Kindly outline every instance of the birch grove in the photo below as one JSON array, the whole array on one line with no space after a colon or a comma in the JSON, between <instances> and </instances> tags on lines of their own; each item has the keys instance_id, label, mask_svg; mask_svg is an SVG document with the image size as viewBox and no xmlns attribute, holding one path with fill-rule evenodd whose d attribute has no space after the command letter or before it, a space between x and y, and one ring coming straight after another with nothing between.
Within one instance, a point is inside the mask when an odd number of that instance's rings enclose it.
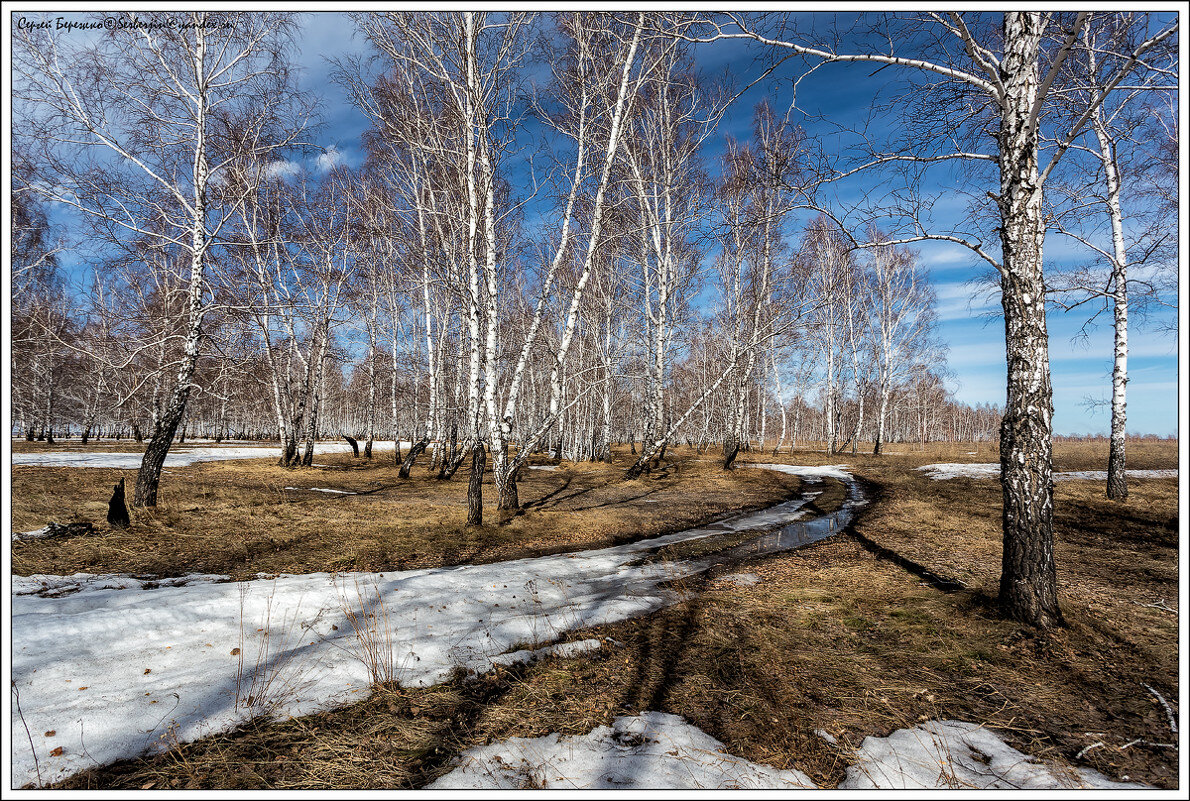
<instances>
[{"instance_id":1,"label":"birch grove","mask_svg":"<svg viewBox=\"0 0 1190 801\"><path fill-rule=\"evenodd\" d=\"M1008 364L1005 413L1001 433L1001 473L1003 489L1003 557L999 602L1009 616L1043 628L1062 624L1053 554L1052 402L1042 253L1047 227L1044 211L1046 182L1111 92L1146 64L1147 57L1177 33L1177 22L1143 33L1130 50L1118 54L1078 113L1054 120L1054 104L1066 91L1061 79L1086 32L1119 21L1109 13L1010 12L997 15L948 13L890 15L884 30L889 51L836 52L815 41L796 41L761 29L738 14L691 29L685 37L706 43L745 37L793 57L824 63L865 62L924 74L919 94L937 96L935 137L906 137L899 151L874 152L869 160L839 174L842 178L883 164L958 162L993 165L997 174L982 213L994 216L999 253L990 252L979 235L929 231L914 209L900 212L912 220L908 235L891 241L898 243L935 239L965 246L998 271ZM922 42L921 52L908 57L892 51L892 41ZM965 126L972 126L995 144L990 151Z\"/></svg>"},{"instance_id":2,"label":"birch grove","mask_svg":"<svg viewBox=\"0 0 1190 801\"><path fill-rule=\"evenodd\" d=\"M48 29L21 29L14 40L14 116L20 116L12 196L14 434L34 439L110 436L146 443L133 506L153 506L170 444L197 437L272 441L283 467L310 467L318 439L359 439L363 456L405 481L467 479L470 526L524 513L517 478L530 461L626 459L623 479L636 480L663 465L669 447L720 448L724 470L749 451L924 449L932 441L999 442L1003 490L1001 606L1011 617L1042 628L1062 624L1053 554L1052 400L1046 299L1074 308L1095 302L1113 310L1113 390L1108 495L1122 499L1130 289L1149 299L1170 233L1157 222L1170 194L1138 147L1139 110L1159 107L1176 74L1176 26L1136 12L891 13L855 35L843 52L790 15L569 12L353 12L362 54L335 58L334 80L367 123L352 161L320 136L314 96L297 88L294 14L192 12L182 29L128 27L70 40ZM1007 357L1004 407L956 400L920 241L960 247L997 277ZM855 127L810 118L796 95L830 66L853 64L894 77L884 124ZM752 81L768 92L748 127L725 125L749 87L702 68L700 59L732 46L763 59ZM1044 259L1047 232L1071 235L1100 263L1057 283ZM67 227L101 255L69 277L58 263ZM944 228L930 216L939 174L969 206Z\"/></svg>"},{"instance_id":3,"label":"birch grove","mask_svg":"<svg viewBox=\"0 0 1190 801\"><path fill-rule=\"evenodd\" d=\"M1110 304L1113 333L1107 497L1118 500L1127 499L1126 460L1126 387L1128 380L1128 344L1129 310L1161 301L1160 282L1153 280L1153 268L1177 234L1167 209L1154 205L1143 196L1151 175L1158 174L1157 186L1169 181L1168 166L1149 156L1149 146L1136 134L1145 132L1149 118L1161 119L1173 87L1175 57L1167 43L1164 53L1158 48L1131 77L1126 87L1108 97L1118 53L1134 50L1145 34L1137 15L1122 15L1113 26L1100 30L1089 26L1079 37L1071 67L1074 86L1067 114L1080 114L1090 106L1087 135L1070 143L1071 150L1085 155L1084 164L1076 161L1064 172L1072 174L1060 186L1056 229L1076 241L1108 265L1106 273L1093 267L1064 272L1050 281L1051 293L1066 312L1084 305ZM1104 226L1091 223L1091 216L1106 222L1108 245L1100 244ZM1129 276L1138 269L1145 270L1145 277ZM1139 296L1130 300L1130 289Z\"/></svg>"},{"instance_id":4,"label":"birch grove","mask_svg":"<svg viewBox=\"0 0 1190 801\"><path fill-rule=\"evenodd\" d=\"M204 321L212 306L207 264L235 205L221 189L221 171L237 158L267 159L270 152L288 146L304 124L300 110L284 121L277 116L293 110L286 102L285 71L278 68L293 19L283 14L212 15L191 11L188 27L114 27L90 46L74 47L55 29L18 30L14 44L14 68L22 73L24 90L14 96L30 110L31 124L42 144L36 158L51 172L40 190L55 201L74 208L117 237L133 234L167 261L175 254L189 263L185 276L186 305L175 313L184 321L181 345L162 414L157 416L136 484L133 506L155 506L162 465L185 413L202 344Z\"/></svg>"}]
</instances>

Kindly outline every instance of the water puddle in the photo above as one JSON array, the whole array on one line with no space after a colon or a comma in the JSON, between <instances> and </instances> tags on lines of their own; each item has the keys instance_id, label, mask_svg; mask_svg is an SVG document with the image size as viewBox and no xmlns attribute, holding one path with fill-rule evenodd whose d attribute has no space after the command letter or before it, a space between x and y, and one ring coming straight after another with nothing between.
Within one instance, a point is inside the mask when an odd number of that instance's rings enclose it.
<instances>
[{"instance_id":1,"label":"water puddle","mask_svg":"<svg viewBox=\"0 0 1190 801\"><path fill-rule=\"evenodd\" d=\"M846 482L847 496L841 508L833 512L808 520L794 521L742 543L691 561L689 565L698 573L722 570L756 557L786 552L823 540L846 529L853 519L855 508L865 500L857 482ZM812 500L821 493L814 491L806 502Z\"/></svg>"},{"instance_id":2,"label":"water puddle","mask_svg":"<svg viewBox=\"0 0 1190 801\"><path fill-rule=\"evenodd\" d=\"M687 576L711 572L721 572L753 558L790 551L820 541L844 530L851 523L856 509L866 503L862 489L852 476L839 468L826 468L819 472L815 469L783 465L741 465L780 471L798 475L808 485L799 497L750 514L702 526L699 530L711 533L710 537L684 543L693 546L699 551L693 554L680 554L681 545L654 548L637 560L635 564L666 562ZM826 493L825 481L837 482L843 486L845 494L842 505L836 510L806 520L806 507ZM740 542L739 534L756 531L757 535Z\"/></svg>"}]
</instances>

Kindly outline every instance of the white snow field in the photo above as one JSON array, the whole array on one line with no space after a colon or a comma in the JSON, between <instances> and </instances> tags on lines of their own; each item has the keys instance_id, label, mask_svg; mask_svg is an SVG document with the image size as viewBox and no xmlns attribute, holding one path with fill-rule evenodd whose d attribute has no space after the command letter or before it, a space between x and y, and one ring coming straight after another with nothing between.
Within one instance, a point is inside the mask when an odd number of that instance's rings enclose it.
<instances>
[{"instance_id":1,"label":"white snow field","mask_svg":"<svg viewBox=\"0 0 1190 801\"><path fill-rule=\"evenodd\" d=\"M811 789L817 787L804 772L767 767L725 753L723 744L675 715L647 711L638 716L622 717L583 736L548 735L540 738L515 738L470 750L459 756L456 769L429 785L426 789L519 789L529 787L548 789ZM1094 770L1061 768L1047 764L1011 748L993 733L969 722L930 721L910 729L900 729L886 738L867 737L853 755L840 789L1145 789L1147 785L1112 781ZM834 745L838 740L825 732L818 734Z\"/></svg>"},{"instance_id":2,"label":"white snow field","mask_svg":"<svg viewBox=\"0 0 1190 801\"><path fill-rule=\"evenodd\" d=\"M129 453L79 452L60 451L56 452L12 453L11 458L13 466L58 467L85 467L134 470L139 469L143 456L140 452ZM277 459L280 451L279 446L260 447L217 446L213 445L208 447L194 447L178 446L171 449L164 462L164 467L181 467L204 461L268 458ZM345 442L321 442L315 444L314 452L318 454L351 453L351 447ZM393 450L392 442L376 441L373 446L374 450ZM408 447L409 443L403 442L401 447Z\"/></svg>"},{"instance_id":3,"label":"white snow field","mask_svg":"<svg viewBox=\"0 0 1190 801\"><path fill-rule=\"evenodd\" d=\"M801 518L807 497L702 527L617 547L492 564L374 574L287 575L230 583L217 576L190 576L160 580L94 575L14 577L11 609L13 698L13 778L15 783L50 782L78 771L231 728L255 715L290 716L344 704L368 694L372 679L365 654L381 652L372 669L407 684L428 685L445 680L455 667L483 672L507 652L556 640L568 630L642 615L676 601L681 595L660 585L700 569L694 564L639 559L661 545L734 531L774 529ZM822 476L824 468L774 467L792 474ZM828 468L829 473L851 479L841 468Z\"/></svg>"},{"instance_id":4,"label":"white snow field","mask_svg":"<svg viewBox=\"0 0 1190 801\"><path fill-rule=\"evenodd\" d=\"M675 715L647 711L639 716L616 718L611 726L599 726L585 736L561 736L555 733L538 738L514 738L469 750L458 757L456 769L429 785L426 789L519 789L529 787L548 789L808 789L817 787L803 772L770 768L725 753L723 744ZM838 790L898 789L1025 789L1042 790L1097 789L1147 789L1145 784L1112 781L1094 770L1065 768L1047 764L1010 747L995 734L975 724L955 721L929 721L913 728L897 730L887 738L868 737L848 759L852 762ZM833 745L838 740L821 730L818 734Z\"/></svg>"},{"instance_id":5,"label":"white snow field","mask_svg":"<svg viewBox=\"0 0 1190 801\"><path fill-rule=\"evenodd\" d=\"M657 712L646 712L638 716L616 718L611 726L601 726L584 736L563 736L553 734L538 738L515 738L462 753L459 767L429 785L427 789L518 789L528 787L553 789L804 789L816 787L808 776L798 771L783 771L726 754L722 743L675 715Z\"/></svg>"},{"instance_id":6,"label":"white snow field","mask_svg":"<svg viewBox=\"0 0 1190 801\"><path fill-rule=\"evenodd\" d=\"M997 463L940 463L923 466L915 469L929 473L930 478L936 480L946 480L956 478L999 478L1001 466ZM1071 471L1054 473L1054 480L1092 480L1107 481L1107 471ZM1156 470L1126 470L1127 477L1140 479L1153 478L1178 478L1177 469L1158 469Z\"/></svg>"},{"instance_id":7,"label":"white snow field","mask_svg":"<svg viewBox=\"0 0 1190 801\"><path fill-rule=\"evenodd\" d=\"M1125 470L1127 478L1143 479L1178 478L1178 469L1152 469L1150 470ZM1102 481L1106 481L1108 476L1107 471L1072 471L1055 474L1055 480L1077 480L1081 479Z\"/></svg>"},{"instance_id":8,"label":"white snow field","mask_svg":"<svg viewBox=\"0 0 1190 801\"><path fill-rule=\"evenodd\" d=\"M255 716L284 718L361 700L377 677L422 686L444 681L456 668L472 671L551 656L572 656L619 644L595 639L549 644L575 628L642 615L682 597L662 584L700 569L700 562L645 561L640 558L662 545L736 531L774 529L802 518L809 495L764 510L624 546L493 564L385 573L283 575L236 583L214 574L161 578L90 574L17 576L12 579L12 778L14 786L49 783L89 767L137 756L234 727ZM466 752L457 769L430 787L497 788L538 784L553 788L811 788L814 784L802 772L771 769L725 753L723 744L674 715L648 711L578 737L519 738ZM1112 783L1093 770L1061 771L1027 757L973 724L940 721L894 732L889 738L866 738L854 757L841 788L996 787L1139 787ZM828 476L854 483L843 467L807 468L769 466L814 481Z\"/></svg>"},{"instance_id":9,"label":"white snow field","mask_svg":"<svg viewBox=\"0 0 1190 801\"><path fill-rule=\"evenodd\" d=\"M897 730L886 738L866 737L854 755L854 763L848 767L840 789L1118 789L1144 789L1148 785L1113 781L1094 770L1062 768L1050 765L1014 749L990 731L971 723L943 720L927 722L912 728Z\"/></svg>"},{"instance_id":10,"label":"white snow field","mask_svg":"<svg viewBox=\"0 0 1190 801\"><path fill-rule=\"evenodd\" d=\"M788 465L756 463L746 463L738 466L749 468L771 469L796 475L811 483L819 482L823 478L833 478L849 483L855 479L848 471L848 465L799 466L793 467Z\"/></svg>"}]
</instances>

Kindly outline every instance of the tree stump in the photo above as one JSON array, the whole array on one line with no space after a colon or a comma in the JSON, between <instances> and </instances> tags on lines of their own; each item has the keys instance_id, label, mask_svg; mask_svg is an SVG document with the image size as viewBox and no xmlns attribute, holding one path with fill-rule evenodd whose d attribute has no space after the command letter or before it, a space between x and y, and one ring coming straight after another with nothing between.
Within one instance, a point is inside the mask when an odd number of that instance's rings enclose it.
<instances>
[{"instance_id":1,"label":"tree stump","mask_svg":"<svg viewBox=\"0 0 1190 801\"><path fill-rule=\"evenodd\" d=\"M121 478L119 483L115 485L113 494L109 502L109 507L107 515L107 522L114 527L125 528L130 527L130 519L125 500L125 479Z\"/></svg>"},{"instance_id":2,"label":"tree stump","mask_svg":"<svg viewBox=\"0 0 1190 801\"><path fill-rule=\"evenodd\" d=\"M357 458L359 457L359 450L357 440L345 434L344 433L343 437L348 443L352 448L354 457Z\"/></svg>"}]
</instances>

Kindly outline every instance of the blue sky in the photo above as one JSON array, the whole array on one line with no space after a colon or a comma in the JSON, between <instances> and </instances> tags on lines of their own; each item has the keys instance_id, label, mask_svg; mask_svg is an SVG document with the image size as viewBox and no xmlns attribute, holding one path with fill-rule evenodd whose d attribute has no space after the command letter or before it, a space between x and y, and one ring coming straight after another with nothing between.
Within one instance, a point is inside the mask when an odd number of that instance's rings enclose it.
<instances>
[{"instance_id":1,"label":"blue sky","mask_svg":"<svg viewBox=\"0 0 1190 801\"><path fill-rule=\"evenodd\" d=\"M971 278L986 271L986 265L960 246L928 241L915 246L929 270L938 296L939 335L950 346L951 385L960 401L1003 404L1005 371L1003 325L998 315L998 295L981 295L972 302ZM1050 312L1049 325L1055 412L1055 434L1106 433L1110 419L1106 410L1091 411L1084 407L1085 398L1107 398L1110 392L1111 348L1110 314L1086 340L1076 337L1086 315ZM332 69L326 57L364 52L364 45L347 15L325 12L305 16L297 57L304 70L303 83L324 98L321 144L353 167L362 161L360 135L367 125L365 117L351 106L342 90L329 80ZM1158 331L1176 315L1167 312L1153 315L1148 326L1133 326L1130 333L1129 433L1177 434L1177 337ZM870 65L830 65L804 81L798 92L799 108L843 126L857 124L865 115L874 94L896 77L894 68L873 76ZM706 154L708 166L713 166L727 136L747 138L754 104L765 97L780 113L792 100L790 69L781 69L747 92L730 108ZM741 88L761 72L757 47L722 41L696 50L697 65L711 77L724 76ZM1047 270L1083 259L1079 251L1055 233L1046 242ZM936 222L947 226L964 213L961 197L946 197L937 208ZM872 178L862 178L840 189L842 198L853 197L875 189ZM810 133L827 131L828 123L808 117L799 120ZM934 184L945 193L945 181Z\"/></svg>"},{"instance_id":2,"label":"blue sky","mask_svg":"<svg viewBox=\"0 0 1190 801\"><path fill-rule=\"evenodd\" d=\"M996 295L981 295L972 303L973 288L967 282L987 266L960 246L930 241L916 246L930 271L938 295L939 335L950 347L949 365L956 397L965 402L1003 404L1005 391L1004 334ZM1110 395L1111 343L1110 315L1085 340L1077 336L1084 320L1079 314L1050 313L1049 324L1055 410L1054 425L1057 434L1106 433L1110 419L1106 410L1089 411L1084 405L1085 398L1106 398ZM1177 429L1177 338L1155 330L1167 316L1155 316L1147 328L1133 327L1130 338L1129 428L1132 433L1174 434ZM326 84L328 68L316 54L360 51L364 47L347 18L332 14L318 14L306 25L302 59L310 86L325 89L327 104L327 135L353 162L359 158L358 135L366 123L358 113L346 108L339 90ZM801 84L798 100L800 107L847 125L863 117L875 91L883 87L892 75L870 76L871 68L835 64ZM743 94L721 123L718 137L706 153L712 164L726 135L745 138L750 130L753 105L764 97L781 110L791 101L790 82L779 73ZM742 88L763 69L754 61L759 52L739 43L723 42L701 47L696 56L699 66L711 76L726 75ZM1047 264L1075 261L1080 254L1056 233L1047 239ZM845 191L862 192L869 188L859 182Z\"/></svg>"}]
</instances>

